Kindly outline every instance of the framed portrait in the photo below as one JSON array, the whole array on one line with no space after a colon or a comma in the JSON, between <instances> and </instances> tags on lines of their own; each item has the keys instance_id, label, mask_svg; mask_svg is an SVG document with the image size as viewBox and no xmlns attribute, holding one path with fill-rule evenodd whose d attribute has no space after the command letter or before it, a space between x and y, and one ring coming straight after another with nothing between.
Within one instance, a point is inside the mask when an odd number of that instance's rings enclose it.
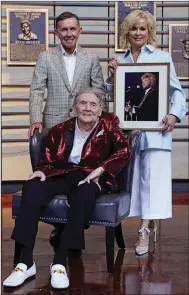
<instances>
[{"instance_id":1,"label":"framed portrait","mask_svg":"<svg viewBox=\"0 0 189 295\"><path fill-rule=\"evenodd\" d=\"M177 75L180 80L189 79L189 68L188 70L189 64L189 25L187 24L170 24L169 27L169 51L172 57L176 72Z\"/></svg>"},{"instance_id":2,"label":"framed portrait","mask_svg":"<svg viewBox=\"0 0 189 295\"><path fill-rule=\"evenodd\" d=\"M170 67L169 63L144 63L130 64L119 64L118 65L115 71L114 82L114 113L120 118L120 128L129 130L133 129L144 130L159 130L163 127L162 120L168 113L169 101Z\"/></svg>"},{"instance_id":3,"label":"framed portrait","mask_svg":"<svg viewBox=\"0 0 189 295\"><path fill-rule=\"evenodd\" d=\"M118 52L124 52L123 48L122 50L121 47L121 27L122 23L126 16L134 10L139 9L139 10L148 11L153 15L156 17L156 6L155 2L151 1L119 1L115 2L115 51Z\"/></svg>"},{"instance_id":4,"label":"framed portrait","mask_svg":"<svg viewBox=\"0 0 189 295\"><path fill-rule=\"evenodd\" d=\"M39 54L43 51L48 49L48 9L9 9L8 7L7 12L7 65L35 65L37 59Z\"/></svg>"}]
</instances>

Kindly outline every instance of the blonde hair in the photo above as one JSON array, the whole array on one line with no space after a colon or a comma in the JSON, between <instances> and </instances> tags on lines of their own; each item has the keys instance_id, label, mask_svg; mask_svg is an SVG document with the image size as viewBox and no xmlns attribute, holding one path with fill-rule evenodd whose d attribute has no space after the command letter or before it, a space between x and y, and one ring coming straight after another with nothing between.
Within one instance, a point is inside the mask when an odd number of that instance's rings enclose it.
<instances>
[{"instance_id":1,"label":"blonde hair","mask_svg":"<svg viewBox=\"0 0 189 295\"><path fill-rule=\"evenodd\" d=\"M150 82L150 86L154 87L156 83L156 76L154 74L150 73L145 73L141 76L141 80L146 79L148 79Z\"/></svg>"},{"instance_id":2,"label":"blonde hair","mask_svg":"<svg viewBox=\"0 0 189 295\"><path fill-rule=\"evenodd\" d=\"M153 45L155 48L156 44L156 23L154 18L152 14L147 11L138 10L134 10L134 11L127 15L123 21L121 25L121 34L120 38L121 48L125 50L126 49L131 48L131 44L129 40L129 32L137 20L142 18L146 19L147 23L148 31L149 35L148 42L146 43Z\"/></svg>"}]
</instances>

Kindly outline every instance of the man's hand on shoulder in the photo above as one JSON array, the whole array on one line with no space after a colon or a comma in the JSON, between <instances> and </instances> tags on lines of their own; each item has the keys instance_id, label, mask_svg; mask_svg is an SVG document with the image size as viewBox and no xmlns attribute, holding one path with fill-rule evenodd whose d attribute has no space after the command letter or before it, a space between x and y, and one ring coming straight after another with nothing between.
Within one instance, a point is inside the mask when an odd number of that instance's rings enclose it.
<instances>
[{"instance_id":1,"label":"man's hand on shoulder","mask_svg":"<svg viewBox=\"0 0 189 295\"><path fill-rule=\"evenodd\" d=\"M120 60L116 59L116 57L112 57L111 61L109 62L108 66L111 76L111 82L113 85L114 81L114 72L117 67L119 63L119 61Z\"/></svg>"},{"instance_id":2,"label":"man's hand on shoulder","mask_svg":"<svg viewBox=\"0 0 189 295\"><path fill-rule=\"evenodd\" d=\"M29 180L33 179L34 178L39 177L40 179L40 181L45 181L46 179L46 178L45 174L41 171L36 171L30 175L28 179Z\"/></svg>"},{"instance_id":3,"label":"man's hand on shoulder","mask_svg":"<svg viewBox=\"0 0 189 295\"><path fill-rule=\"evenodd\" d=\"M35 128L36 129L40 130L39 131L39 133L41 133L43 129L43 124L40 122L35 122L31 124L28 131L28 137L29 137L33 136Z\"/></svg>"}]
</instances>

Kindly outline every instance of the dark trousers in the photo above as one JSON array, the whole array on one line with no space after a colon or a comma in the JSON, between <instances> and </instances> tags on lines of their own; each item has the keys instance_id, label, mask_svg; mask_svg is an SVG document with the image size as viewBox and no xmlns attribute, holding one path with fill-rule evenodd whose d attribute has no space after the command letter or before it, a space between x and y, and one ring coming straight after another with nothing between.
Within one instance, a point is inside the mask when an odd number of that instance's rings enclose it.
<instances>
[{"instance_id":1,"label":"dark trousers","mask_svg":"<svg viewBox=\"0 0 189 295\"><path fill-rule=\"evenodd\" d=\"M85 248L84 233L84 228L92 216L95 207L96 199L101 193L98 185L93 182L83 184L78 186L79 181L83 180L86 176L80 170L75 172L71 172L64 175L56 176L47 179L43 182L36 178L28 181L24 184L22 198L20 208L20 213L11 237L13 239L20 244L33 249L37 233L39 220L41 211L45 205L49 203L57 194L64 194L68 195L69 204L70 206L68 212L68 221L61 234L59 250L62 248L83 249Z\"/></svg>"}]
</instances>

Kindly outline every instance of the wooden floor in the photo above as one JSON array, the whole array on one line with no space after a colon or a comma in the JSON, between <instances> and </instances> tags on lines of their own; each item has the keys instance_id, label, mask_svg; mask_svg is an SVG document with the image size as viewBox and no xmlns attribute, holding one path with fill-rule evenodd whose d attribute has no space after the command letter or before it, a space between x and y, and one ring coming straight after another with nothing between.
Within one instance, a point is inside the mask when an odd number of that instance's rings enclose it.
<instances>
[{"instance_id":1,"label":"wooden floor","mask_svg":"<svg viewBox=\"0 0 189 295\"><path fill-rule=\"evenodd\" d=\"M51 289L49 283L49 265L51 264L53 252L48 242L48 238L52 227L40 222L38 236L35 249L35 262L37 266L37 273L36 278L26 282L18 288L2 288L1 294L38 295L60 294L71 295L98 295L102 294L107 295L140 294L189 294L188 277L188 205L173 205L173 218L161 222L158 233L158 240L156 244L156 252L140 258L136 257L134 251L134 245L137 238L137 231L139 224L139 218L126 218L123 223L123 228L126 245L126 250L119 250L116 246L116 265L114 274L108 274L106 270L104 233L104 227L92 226L86 231L86 250L83 251L82 258L74 261L68 265L68 272L70 280L70 286L68 290L60 291ZM13 226L13 222L11 218L11 208L4 208L2 220L3 228L1 278L4 280L9 274L12 268L13 252L13 243L10 239Z\"/></svg>"}]
</instances>

